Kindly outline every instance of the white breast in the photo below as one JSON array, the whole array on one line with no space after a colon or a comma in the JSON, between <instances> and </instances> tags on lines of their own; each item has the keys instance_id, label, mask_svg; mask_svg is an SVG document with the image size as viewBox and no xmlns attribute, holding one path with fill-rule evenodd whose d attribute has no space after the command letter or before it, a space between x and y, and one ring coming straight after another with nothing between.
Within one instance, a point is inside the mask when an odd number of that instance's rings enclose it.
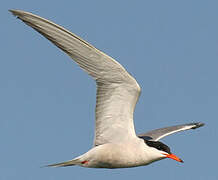
<instances>
[{"instance_id":1,"label":"white breast","mask_svg":"<svg viewBox=\"0 0 218 180\"><path fill-rule=\"evenodd\" d=\"M149 150L149 147L140 139L136 139L135 141L131 141L123 143L110 143L98 146L95 147L86 153L81 157L82 161L88 161L88 163L82 164L80 165L85 167L100 168L123 168L139 166L149 164L155 160L155 156L153 157Z\"/></svg>"}]
</instances>

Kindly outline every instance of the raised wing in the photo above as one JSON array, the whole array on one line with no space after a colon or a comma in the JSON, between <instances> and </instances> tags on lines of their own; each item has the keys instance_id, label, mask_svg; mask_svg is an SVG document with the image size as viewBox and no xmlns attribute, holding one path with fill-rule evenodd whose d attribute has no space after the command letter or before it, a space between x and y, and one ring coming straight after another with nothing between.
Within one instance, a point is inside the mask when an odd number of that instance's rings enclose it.
<instances>
[{"instance_id":1,"label":"raised wing","mask_svg":"<svg viewBox=\"0 0 218 180\"><path fill-rule=\"evenodd\" d=\"M156 129L143 134L139 134L138 137L148 140L157 141L164 137L172 134L175 133L182 131L185 131L186 130L200 128L198 127L204 126L204 123L203 123L197 122L199 123L192 123L180 125L167 127L165 128Z\"/></svg>"},{"instance_id":2,"label":"raised wing","mask_svg":"<svg viewBox=\"0 0 218 180\"><path fill-rule=\"evenodd\" d=\"M124 141L129 138L136 137L133 122L133 115L136 103L140 94L140 87L134 78L117 62L112 58L97 49L79 37L60 26L40 17L30 13L18 10L10 10L11 12L25 23L37 31L70 56L79 66L96 80L97 84L96 118L95 145L98 145L110 142L117 142Z\"/></svg>"}]
</instances>

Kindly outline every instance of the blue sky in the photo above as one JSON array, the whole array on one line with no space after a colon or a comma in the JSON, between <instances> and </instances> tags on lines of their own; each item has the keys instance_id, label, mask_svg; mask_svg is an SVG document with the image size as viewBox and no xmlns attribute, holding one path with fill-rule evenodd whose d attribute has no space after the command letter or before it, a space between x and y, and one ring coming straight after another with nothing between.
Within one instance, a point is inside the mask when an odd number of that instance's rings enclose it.
<instances>
[{"instance_id":1,"label":"blue sky","mask_svg":"<svg viewBox=\"0 0 218 180\"><path fill-rule=\"evenodd\" d=\"M5 180L32 180L45 179L49 180L70 179L124 179L128 180L137 179L166 179L170 180L199 179L217 179L218 123L218 0L191 0L121 1L117 0L103 1L98 0L86 1L46 1L42 0L32 1L22 0L16 1L9 0L1 3L0 9L1 25L0 31L1 37L0 82L0 179ZM198 121L206 123L204 127L194 131L190 131L170 136L162 140L170 146L172 151L184 160L184 164L169 159L160 161L144 167L111 170L103 169L91 169L78 167L58 168L39 168L42 166L51 163L68 160L88 150L92 146L94 130L95 82L74 63L71 59L36 32L9 14L8 9L19 9L29 11L51 20L67 28L117 60L135 77L143 90L135 112L135 127L137 132L141 133L152 129L166 126Z\"/></svg>"}]
</instances>

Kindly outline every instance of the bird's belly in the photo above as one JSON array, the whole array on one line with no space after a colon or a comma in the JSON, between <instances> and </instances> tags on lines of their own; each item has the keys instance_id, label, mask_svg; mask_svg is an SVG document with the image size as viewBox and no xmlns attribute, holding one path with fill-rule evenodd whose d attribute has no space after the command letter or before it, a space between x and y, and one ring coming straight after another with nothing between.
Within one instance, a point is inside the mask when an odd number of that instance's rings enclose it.
<instances>
[{"instance_id":1,"label":"bird's belly","mask_svg":"<svg viewBox=\"0 0 218 180\"><path fill-rule=\"evenodd\" d=\"M95 154L92 155L93 158L85 165L86 167L101 168L124 168L140 166L149 164L153 161L148 159L145 160L145 157L143 152L133 146L127 146L125 143L125 147L121 145L110 145L104 145L96 151L95 150Z\"/></svg>"}]
</instances>

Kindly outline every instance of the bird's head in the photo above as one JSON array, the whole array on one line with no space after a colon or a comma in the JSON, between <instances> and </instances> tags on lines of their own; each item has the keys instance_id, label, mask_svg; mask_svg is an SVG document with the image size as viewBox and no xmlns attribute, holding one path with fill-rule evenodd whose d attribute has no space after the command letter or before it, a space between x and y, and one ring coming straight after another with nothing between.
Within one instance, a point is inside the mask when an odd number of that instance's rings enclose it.
<instances>
[{"instance_id":1,"label":"bird's head","mask_svg":"<svg viewBox=\"0 0 218 180\"><path fill-rule=\"evenodd\" d=\"M170 158L179 162L182 162L183 164L183 160L182 160L178 157L176 155L172 154L169 147L163 143L159 141L156 141L144 140L145 144L150 148L151 148L152 153L160 159L166 158Z\"/></svg>"}]
</instances>

